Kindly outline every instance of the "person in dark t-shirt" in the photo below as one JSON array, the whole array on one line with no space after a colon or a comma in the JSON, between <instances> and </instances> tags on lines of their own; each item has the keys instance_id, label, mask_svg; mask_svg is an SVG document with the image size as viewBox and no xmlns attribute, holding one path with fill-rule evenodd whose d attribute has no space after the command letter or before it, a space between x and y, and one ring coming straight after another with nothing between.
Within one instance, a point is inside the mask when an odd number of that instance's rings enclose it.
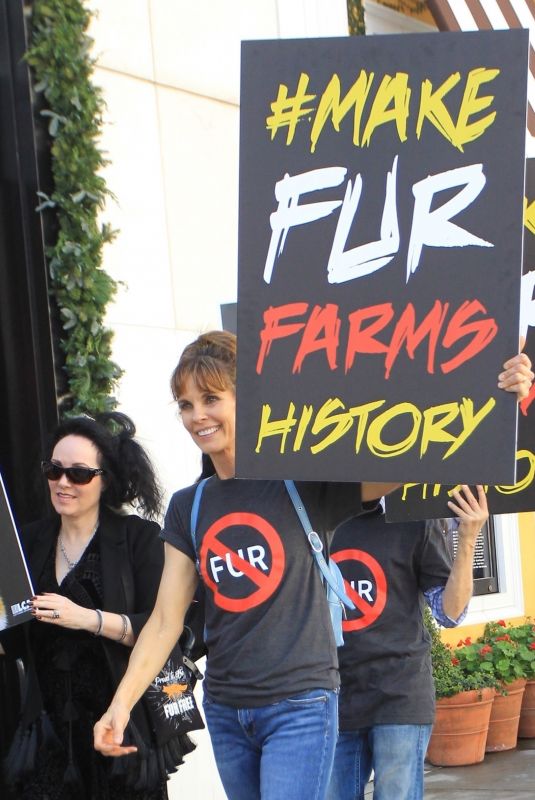
<instances>
[{"instance_id":1,"label":"person in dark t-shirt","mask_svg":"<svg viewBox=\"0 0 535 800\"><path fill-rule=\"evenodd\" d=\"M103 718L103 741L99 740L99 725L95 729L95 746L112 756L132 751L106 741L106 731L118 729L118 745L128 718L128 711L160 668L182 628L184 614L197 584L196 562L206 590L206 642L208 650L204 707L217 766L229 800L255 800L260 798L304 800L325 798L336 743L339 678L336 646L325 591L302 526L282 480L238 480L234 479L236 339L231 333L215 332L203 335L186 348L172 377L172 389L185 427L204 454L210 456L216 473L206 482L199 509L194 547L190 532L190 517L196 486L175 492L168 508L162 534L166 546L164 573L154 614L140 637L137 651L108 715ZM397 484L297 482L297 488L315 530L328 550L335 527L362 510L362 500L370 501L395 488Z\"/></svg>"},{"instance_id":2,"label":"person in dark t-shirt","mask_svg":"<svg viewBox=\"0 0 535 800\"><path fill-rule=\"evenodd\" d=\"M457 557L453 565L440 521L387 523L381 505L342 524L335 533L331 553L342 571L356 606L344 623L345 646L339 649L341 688L339 707L339 735L328 796L329 800L364 800L366 786L374 770L374 800L420 800L423 796L423 764L434 716L435 698L430 655L430 638L423 622L423 607L426 602L440 625L452 627L463 622L473 587L473 556L477 537L488 516L485 494L481 485L476 496L464 485L462 492L455 492L450 507L459 518Z\"/></svg>"},{"instance_id":3,"label":"person in dark t-shirt","mask_svg":"<svg viewBox=\"0 0 535 800\"><path fill-rule=\"evenodd\" d=\"M235 480L236 371L236 336L219 331L201 335L186 347L173 374L170 385L185 427L203 454L210 457L216 472L205 485L196 528L195 549L190 534L190 514L196 487L185 488L173 496L164 522L165 565L155 608L134 649L126 673L107 712L95 726L95 747L106 755L119 756L134 751L121 743L132 707L160 669L183 628L183 621L197 584L197 565L206 590L207 654L204 709L217 765L228 800L325 800L337 738L338 674L337 654L324 587L296 511L291 502L283 480ZM327 549L336 527L362 510L362 503L374 500L396 488L399 484L298 482L298 488L312 525ZM532 374L524 356L517 356L506 365L498 384L507 391L528 391Z\"/></svg>"}]
</instances>

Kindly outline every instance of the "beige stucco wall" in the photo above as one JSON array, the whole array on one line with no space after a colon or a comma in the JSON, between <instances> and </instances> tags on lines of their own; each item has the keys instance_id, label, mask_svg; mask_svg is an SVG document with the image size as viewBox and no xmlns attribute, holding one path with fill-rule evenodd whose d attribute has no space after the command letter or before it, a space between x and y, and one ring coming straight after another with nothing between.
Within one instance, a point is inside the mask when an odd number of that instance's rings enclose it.
<instances>
[{"instance_id":1,"label":"beige stucco wall","mask_svg":"<svg viewBox=\"0 0 535 800\"><path fill-rule=\"evenodd\" d=\"M107 317L115 332L114 357L125 371L119 390L120 407L134 418L142 441L151 451L167 493L190 483L198 472L199 454L182 429L170 399L168 380L184 345L203 330L221 326L219 304L236 301L237 247L239 84L240 40L347 34L346 0L202 0L90 0L89 4L98 14L91 27L97 64L95 79L103 90L107 108L102 145L110 160L105 177L117 200L108 204L104 218L120 231L115 242L106 248L103 265L120 283L118 296ZM171 800L221 800L225 796L218 780L206 731L193 735L200 745L170 781Z\"/></svg>"}]
</instances>

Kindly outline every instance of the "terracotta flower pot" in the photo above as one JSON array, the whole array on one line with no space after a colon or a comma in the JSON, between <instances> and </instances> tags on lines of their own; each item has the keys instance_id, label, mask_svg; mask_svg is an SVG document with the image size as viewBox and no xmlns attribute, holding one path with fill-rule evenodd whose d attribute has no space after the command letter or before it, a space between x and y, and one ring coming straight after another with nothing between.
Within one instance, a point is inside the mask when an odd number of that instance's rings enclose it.
<instances>
[{"instance_id":1,"label":"terracotta flower pot","mask_svg":"<svg viewBox=\"0 0 535 800\"><path fill-rule=\"evenodd\" d=\"M508 693L504 695L497 692L494 699L490 720L486 748L486 752L493 752L516 748L521 706L526 683L526 679L520 679L502 687Z\"/></svg>"},{"instance_id":2,"label":"terracotta flower pot","mask_svg":"<svg viewBox=\"0 0 535 800\"><path fill-rule=\"evenodd\" d=\"M483 760L488 729L494 694L494 688L485 688L463 692L448 698L437 699L435 720L427 752L427 759L431 764L439 766L458 766L478 763Z\"/></svg>"},{"instance_id":3,"label":"terracotta flower pot","mask_svg":"<svg viewBox=\"0 0 535 800\"><path fill-rule=\"evenodd\" d=\"M535 680L528 680L526 684L525 691L523 696L518 733L518 738L531 738L535 737Z\"/></svg>"}]
</instances>

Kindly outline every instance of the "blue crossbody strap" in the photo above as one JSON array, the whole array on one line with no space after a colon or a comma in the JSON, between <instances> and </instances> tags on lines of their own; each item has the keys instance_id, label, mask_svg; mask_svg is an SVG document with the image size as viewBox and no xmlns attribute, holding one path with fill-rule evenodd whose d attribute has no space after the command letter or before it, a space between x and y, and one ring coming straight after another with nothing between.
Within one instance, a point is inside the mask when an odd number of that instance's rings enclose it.
<instances>
[{"instance_id":1,"label":"blue crossbody strap","mask_svg":"<svg viewBox=\"0 0 535 800\"><path fill-rule=\"evenodd\" d=\"M200 572L199 565L199 561L197 556L196 535L196 531L199 508L202 495L205 485L209 478L208 477L203 479L197 484L191 511L190 524L190 533L196 558L197 571Z\"/></svg>"},{"instance_id":2,"label":"blue crossbody strap","mask_svg":"<svg viewBox=\"0 0 535 800\"><path fill-rule=\"evenodd\" d=\"M348 596L336 583L323 554L323 545L319 536L313 529L309 518L293 480L285 480L284 482L288 493L301 523L310 546L313 556L320 571L324 579L343 604L353 611L355 607L353 602Z\"/></svg>"}]
</instances>

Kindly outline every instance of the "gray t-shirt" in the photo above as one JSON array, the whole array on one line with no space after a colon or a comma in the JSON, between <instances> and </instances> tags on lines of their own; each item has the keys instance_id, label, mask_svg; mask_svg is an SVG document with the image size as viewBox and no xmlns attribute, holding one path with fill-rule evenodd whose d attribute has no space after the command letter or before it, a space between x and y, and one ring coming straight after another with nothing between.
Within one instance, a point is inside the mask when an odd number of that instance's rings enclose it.
<instances>
[{"instance_id":1,"label":"gray t-shirt","mask_svg":"<svg viewBox=\"0 0 535 800\"><path fill-rule=\"evenodd\" d=\"M162 538L194 560L198 557L200 570L206 589L206 616L208 656L205 690L213 701L235 707L256 707L269 704L314 688L336 688L339 684L336 650L324 588L301 524L282 481L222 480L213 475L205 486L198 514L195 554L190 533L190 518L195 486L174 493L166 515ZM361 511L360 483L296 483L313 526L328 548L334 530L338 524Z\"/></svg>"}]
</instances>

